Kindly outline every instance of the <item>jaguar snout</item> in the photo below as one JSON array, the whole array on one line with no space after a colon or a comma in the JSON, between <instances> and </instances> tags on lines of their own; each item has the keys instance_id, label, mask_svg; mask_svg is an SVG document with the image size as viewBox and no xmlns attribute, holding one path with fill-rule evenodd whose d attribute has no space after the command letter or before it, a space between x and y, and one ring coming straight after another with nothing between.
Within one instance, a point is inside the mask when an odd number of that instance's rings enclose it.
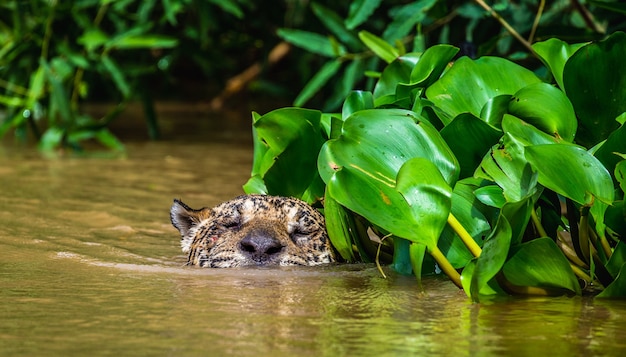
<instances>
[{"instance_id":1,"label":"jaguar snout","mask_svg":"<svg viewBox=\"0 0 626 357\"><path fill-rule=\"evenodd\" d=\"M253 261L258 265L267 265L276 264L277 258L285 248L278 238L264 231L253 231L249 233L240 241L239 246L240 251L247 257Z\"/></svg>"}]
</instances>

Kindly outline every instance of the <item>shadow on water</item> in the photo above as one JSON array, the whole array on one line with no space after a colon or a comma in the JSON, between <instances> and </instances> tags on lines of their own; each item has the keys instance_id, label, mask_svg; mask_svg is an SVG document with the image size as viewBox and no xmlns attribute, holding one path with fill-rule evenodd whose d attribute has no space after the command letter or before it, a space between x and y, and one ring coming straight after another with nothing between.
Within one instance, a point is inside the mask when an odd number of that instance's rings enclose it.
<instances>
[{"instance_id":1,"label":"shadow on water","mask_svg":"<svg viewBox=\"0 0 626 357\"><path fill-rule=\"evenodd\" d=\"M121 159L72 158L47 160L30 151L0 150L0 355L137 355L336 356L439 355L447 356L618 355L626 351L626 304L581 298L510 298L474 305L446 279L426 278L425 293L420 293L413 278L391 274L384 280L373 265L337 265L319 268L231 269L213 270L184 267L176 230L169 224L168 210L173 197L182 198L193 207L210 206L238 195L249 174L252 159L248 125L234 125L221 132L210 124L194 122L188 126L192 140L175 139L156 143L128 140L128 157Z\"/></svg>"}]
</instances>

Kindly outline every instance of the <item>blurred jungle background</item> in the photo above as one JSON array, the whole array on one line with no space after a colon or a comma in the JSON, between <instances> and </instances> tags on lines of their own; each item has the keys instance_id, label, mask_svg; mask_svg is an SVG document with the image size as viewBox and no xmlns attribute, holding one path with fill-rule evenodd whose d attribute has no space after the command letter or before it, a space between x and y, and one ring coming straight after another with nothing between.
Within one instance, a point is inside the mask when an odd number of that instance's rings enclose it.
<instances>
[{"instance_id":1,"label":"blurred jungle background","mask_svg":"<svg viewBox=\"0 0 626 357\"><path fill-rule=\"evenodd\" d=\"M65 148L75 152L98 146L114 152L124 152L124 146L117 132L110 129L113 122L126 120L125 111L131 105L142 107L142 129L146 138L160 139L157 103L176 102L183 106L202 102L201 110L216 111L232 108L249 112L249 106L240 104L253 99L255 110L262 111L292 104L335 112L352 89L372 90L377 74L386 64L363 44L358 34L365 30L391 45L399 52L419 51L436 44L451 44L461 48L461 55L476 57L494 55L510 59L544 76L548 73L533 54L530 44L555 37L570 43L601 39L626 27L626 6L619 1L563 0L465 0L360 0L344 1L271 0L267 1L235 0L5 0L0 3L0 135L7 144L36 143L41 150L49 152ZM96 115L85 107L96 102L104 111Z\"/></svg>"}]
</instances>

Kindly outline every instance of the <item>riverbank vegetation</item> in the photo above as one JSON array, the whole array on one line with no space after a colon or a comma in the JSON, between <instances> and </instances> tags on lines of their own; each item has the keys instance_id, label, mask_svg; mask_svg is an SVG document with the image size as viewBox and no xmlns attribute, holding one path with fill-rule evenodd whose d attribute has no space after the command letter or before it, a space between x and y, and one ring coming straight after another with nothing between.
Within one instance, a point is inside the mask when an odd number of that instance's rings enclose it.
<instances>
[{"instance_id":1,"label":"riverbank vegetation","mask_svg":"<svg viewBox=\"0 0 626 357\"><path fill-rule=\"evenodd\" d=\"M626 68L620 61L626 54L626 34L617 31L598 41L569 44L556 38L533 42L520 41L528 57L537 57L541 64L534 71L499 56L459 57L462 48L445 44L423 47L419 41L413 43L414 50L407 51L401 41L391 42L363 29L353 38L386 63L382 71L368 73L373 80L373 90L351 90L349 77L359 56L349 56L341 42L330 39L326 43L336 56L328 61L297 97L297 104L327 85L347 89L339 113L287 107L262 115L254 114L255 154L251 180L244 187L246 191L296 196L315 204L322 201L332 244L346 261L389 261L397 272L416 275L444 273L474 301L493 294L534 294L549 295L593 293L600 297L622 297L626 295L625 254L626 212L623 202L626 176L624 116L626 111ZM333 13L323 13L329 28L338 38L347 37L346 21ZM284 38L304 46L304 39L313 35L300 32L283 32Z\"/></svg>"}]
</instances>

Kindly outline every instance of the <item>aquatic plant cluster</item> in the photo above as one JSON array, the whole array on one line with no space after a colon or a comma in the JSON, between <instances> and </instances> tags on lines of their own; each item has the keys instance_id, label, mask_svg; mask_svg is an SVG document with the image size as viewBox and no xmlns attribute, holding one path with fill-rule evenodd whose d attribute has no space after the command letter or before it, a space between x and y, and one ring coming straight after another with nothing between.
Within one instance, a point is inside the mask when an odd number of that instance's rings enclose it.
<instances>
[{"instance_id":1,"label":"aquatic plant cluster","mask_svg":"<svg viewBox=\"0 0 626 357\"><path fill-rule=\"evenodd\" d=\"M492 294L574 294L593 293L600 297L626 297L626 208L623 200L626 187L626 71L626 33L616 32L601 41L571 44L555 39L534 43L532 49L550 72L549 82L510 60L498 57L456 58L460 48L449 45L435 45L422 52L398 53L398 49L369 32L358 33L364 44L388 64L379 75L373 91L352 91L345 99L339 114L301 108L281 108L263 115L253 113L254 161L251 178L244 187L246 192L278 194L299 197L313 204L322 203L330 239L344 261L390 261L395 270L420 277L425 274L444 273L474 300Z\"/></svg>"}]
</instances>

